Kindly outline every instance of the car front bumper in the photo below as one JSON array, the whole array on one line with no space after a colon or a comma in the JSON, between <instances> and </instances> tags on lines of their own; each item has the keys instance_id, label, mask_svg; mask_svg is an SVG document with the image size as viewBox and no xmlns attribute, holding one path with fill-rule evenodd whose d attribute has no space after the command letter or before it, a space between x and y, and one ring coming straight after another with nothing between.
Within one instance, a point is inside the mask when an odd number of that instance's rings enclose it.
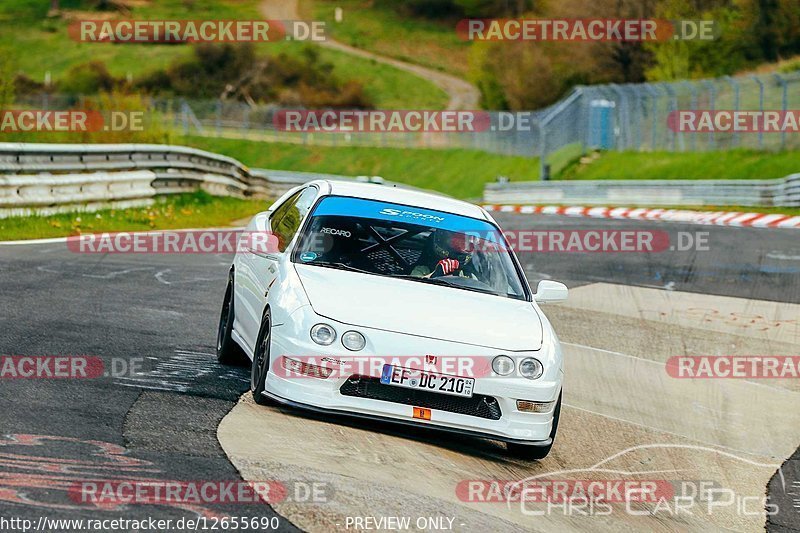
<instances>
[{"instance_id":1,"label":"car front bumper","mask_svg":"<svg viewBox=\"0 0 800 533\"><path fill-rule=\"evenodd\" d=\"M337 342L325 347L315 344L307 334L315 318L274 327L272 331L271 354L271 367L275 367L281 357L319 359L327 357L339 360L353 357L370 358L390 362L391 358L416 356L422 359L428 354L447 357L484 358L489 369L491 360L500 353L518 360L530 356L540 359L545 366L545 373L535 381L520 377L502 377L494 375L475 376L474 396L493 398L500 412L499 418L493 419L463 407L468 403L450 395L431 393L449 400L446 407L439 408L361 396L343 394L342 389L348 380L358 376L375 381L380 377L380 364L370 365L373 370L353 374L347 371L325 378L302 376L288 376L281 372L269 371L265 386L266 394L278 402L319 412L396 422L420 427L429 426L436 429L509 442L545 446L549 445L555 402L560 394L563 377L560 349L546 343L541 350L511 353L488 348L340 324L325 318L320 319L334 326L340 334L347 329L357 329L368 339L368 346L360 352L351 352ZM549 412L539 413L517 411L517 400L554 403ZM414 406L430 408L430 421L414 417ZM410 389L387 385L374 384L370 386L389 387L402 392ZM544 354L545 349L557 352Z\"/></svg>"}]
</instances>

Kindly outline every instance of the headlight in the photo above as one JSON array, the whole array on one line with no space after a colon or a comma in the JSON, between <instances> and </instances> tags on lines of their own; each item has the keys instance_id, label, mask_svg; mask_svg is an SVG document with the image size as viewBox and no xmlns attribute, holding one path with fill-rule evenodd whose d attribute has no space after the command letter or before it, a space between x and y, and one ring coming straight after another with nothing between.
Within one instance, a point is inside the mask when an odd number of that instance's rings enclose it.
<instances>
[{"instance_id":1,"label":"headlight","mask_svg":"<svg viewBox=\"0 0 800 533\"><path fill-rule=\"evenodd\" d=\"M342 344L349 350L354 351L358 351L364 348L366 343L364 336L360 333L355 331L348 331L342 335Z\"/></svg>"},{"instance_id":2,"label":"headlight","mask_svg":"<svg viewBox=\"0 0 800 533\"><path fill-rule=\"evenodd\" d=\"M501 355L494 358L492 362L492 368L495 373L499 375L504 376L509 374L514 371L514 362L509 356Z\"/></svg>"},{"instance_id":3,"label":"headlight","mask_svg":"<svg viewBox=\"0 0 800 533\"><path fill-rule=\"evenodd\" d=\"M522 376L528 379L538 379L543 373L543 365L536 358L524 358L519 365L519 371Z\"/></svg>"},{"instance_id":4,"label":"headlight","mask_svg":"<svg viewBox=\"0 0 800 533\"><path fill-rule=\"evenodd\" d=\"M318 344L326 346L331 344L335 341L337 334L333 327L329 325L321 323L313 326L310 331L310 335L313 341Z\"/></svg>"}]
</instances>

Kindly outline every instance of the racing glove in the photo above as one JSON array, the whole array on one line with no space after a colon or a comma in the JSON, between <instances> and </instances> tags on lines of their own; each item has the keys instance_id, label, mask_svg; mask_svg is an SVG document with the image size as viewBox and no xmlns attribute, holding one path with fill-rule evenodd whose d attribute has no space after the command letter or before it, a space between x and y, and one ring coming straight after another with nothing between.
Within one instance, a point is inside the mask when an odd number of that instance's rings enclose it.
<instances>
[{"instance_id":1,"label":"racing glove","mask_svg":"<svg viewBox=\"0 0 800 533\"><path fill-rule=\"evenodd\" d=\"M458 260L449 258L440 260L437 264L437 269L441 269L443 275L448 275L452 273L458 269L460 264Z\"/></svg>"}]
</instances>

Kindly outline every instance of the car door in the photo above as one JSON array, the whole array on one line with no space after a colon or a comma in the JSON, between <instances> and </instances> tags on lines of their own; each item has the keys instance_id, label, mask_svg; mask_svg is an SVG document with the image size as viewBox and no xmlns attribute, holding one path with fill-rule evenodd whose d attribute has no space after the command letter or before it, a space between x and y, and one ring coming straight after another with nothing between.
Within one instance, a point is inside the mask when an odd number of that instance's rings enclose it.
<instances>
[{"instance_id":1,"label":"car door","mask_svg":"<svg viewBox=\"0 0 800 533\"><path fill-rule=\"evenodd\" d=\"M243 277L240 284L240 298L246 309L245 315L240 322L242 327L240 332L247 344L254 349L266 301L267 291L279 274L284 254L294 239L304 218L313 204L319 192L318 188L312 185L302 189L291 195L271 212L259 214L251 222L246 230L256 232L269 231L276 240L277 250L265 250L257 248L248 248L243 255L239 268ZM237 322L239 317L237 312Z\"/></svg>"}]
</instances>

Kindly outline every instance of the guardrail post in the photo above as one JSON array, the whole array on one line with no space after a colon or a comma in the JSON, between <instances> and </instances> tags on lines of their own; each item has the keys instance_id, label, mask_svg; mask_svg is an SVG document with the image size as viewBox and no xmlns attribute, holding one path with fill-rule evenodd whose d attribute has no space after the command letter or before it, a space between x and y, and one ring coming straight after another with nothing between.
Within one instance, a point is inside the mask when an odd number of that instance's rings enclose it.
<instances>
[{"instance_id":1,"label":"guardrail post","mask_svg":"<svg viewBox=\"0 0 800 533\"><path fill-rule=\"evenodd\" d=\"M734 107L733 111L738 113L740 102L740 87L738 82L729 76L724 76L723 80L724 79L730 84L734 91ZM739 132L734 129L732 136L732 147L736 147L739 143Z\"/></svg>"},{"instance_id":2,"label":"guardrail post","mask_svg":"<svg viewBox=\"0 0 800 533\"><path fill-rule=\"evenodd\" d=\"M704 80L704 84L708 87L709 93L709 100L710 110L713 114L715 110L715 89L713 81L709 80ZM708 143L711 150L715 150L715 133L713 127L708 134Z\"/></svg>"},{"instance_id":3,"label":"guardrail post","mask_svg":"<svg viewBox=\"0 0 800 533\"><path fill-rule=\"evenodd\" d=\"M547 180L549 176L545 177L548 172L546 168L546 126L543 120L539 122L540 151L539 155L540 157L540 180Z\"/></svg>"},{"instance_id":4,"label":"guardrail post","mask_svg":"<svg viewBox=\"0 0 800 533\"><path fill-rule=\"evenodd\" d=\"M215 116L215 127L216 135L219 136L221 131L222 108L223 104L222 99L217 99L216 103Z\"/></svg>"},{"instance_id":5,"label":"guardrail post","mask_svg":"<svg viewBox=\"0 0 800 533\"><path fill-rule=\"evenodd\" d=\"M661 85L667 94L669 98L668 103L668 114L672 112L677 110L677 99L674 91L668 82ZM677 138L678 132L674 131L671 131L672 145L672 151L675 153L677 144Z\"/></svg>"},{"instance_id":6,"label":"guardrail post","mask_svg":"<svg viewBox=\"0 0 800 533\"><path fill-rule=\"evenodd\" d=\"M189 123L188 110L188 106L184 99L181 99L181 117L184 136L189 134Z\"/></svg>"},{"instance_id":7,"label":"guardrail post","mask_svg":"<svg viewBox=\"0 0 800 533\"><path fill-rule=\"evenodd\" d=\"M635 139L637 144L636 149L637 151L641 151L643 142L642 129L644 100L643 97L643 88L639 85L627 85L627 86L634 96L635 107L632 109L636 116L635 123Z\"/></svg>"},{"instance_id":8,"label":"guardrail post","mask_svg":"<svg viewBox=\"0 0 800 533\"><path fill-rule=\"evenodd\" d=\"M657 144L658 106L658 101L661 95L657 89L658 85L643 84L643 86L650 96L651 102L651 138L650 147L651 151L655 151Z\"/></svg>"},{"instance_id":9,"label":"guardrail post","mask_svg":"<svg viewBox=\"0 0 800 533\"><path fill-rule=\"evenodd\" d=\"M582 107L581 115L582 117L581 127L584 133L582 139L582 153L585 154L590 145L591 139L591 108L590 103L592 99L592 89L580 86Z\"/></svg>"},{"instance_id":10,"label":"guardrail post","mask_svg":"<svg viewBox=\"0 0 800 533\"><path fill-rule=\"evenodd\" d=\"M782 118L784 117L787 111L788 105L788 85L786 80L778 73L774 73L774 76L782 88ZM783 151L786 147L786 132L785 128L782 128L781 135L781 148Z\"/></svg>"},{"instance_id":11,"label":"guardrail post","mask_svg":"<svg viewBox=\"0 0 800 533\"><path fill-rule=\"evenodd\" d=\"M764 85L762 80L753 74L750 78L754 80L758 84L759 88L759 112L761 112L763 117L764 105ZM758 134L758 138L759 148L763 148L763 123L762 126L759 130Z\"/></svg>"},{"instance_id":12,"label":"guardrail post","mask_svg":"<svg viewBox=\"0 0 800 533\"><path fill-rule=\"evenodd\" d=\"M629 120L627 99L622 89L616 84L610 84L609 86L618 98L619 104L616 108L619 119L620 141L620 146L616 147L621 151L624 150L628 147L630 134L629 133Z\"/></svg>"},{"instance_id":13,"label":"guardrail post","mask_svg":"<svg viewBox=\"0 0 800 533\"><path fill-rule=\"evenodd\" d=\"M690 106L692 110L697 110L697 94L695 88L693 84L685 81L680 82L680 84L688 88L690 96ZM692 133L690 135L690 149L692 152L696 151L697 138L696 134ZM682 149L683 152L683 146Z\"/></svg>"}]
</instances>

